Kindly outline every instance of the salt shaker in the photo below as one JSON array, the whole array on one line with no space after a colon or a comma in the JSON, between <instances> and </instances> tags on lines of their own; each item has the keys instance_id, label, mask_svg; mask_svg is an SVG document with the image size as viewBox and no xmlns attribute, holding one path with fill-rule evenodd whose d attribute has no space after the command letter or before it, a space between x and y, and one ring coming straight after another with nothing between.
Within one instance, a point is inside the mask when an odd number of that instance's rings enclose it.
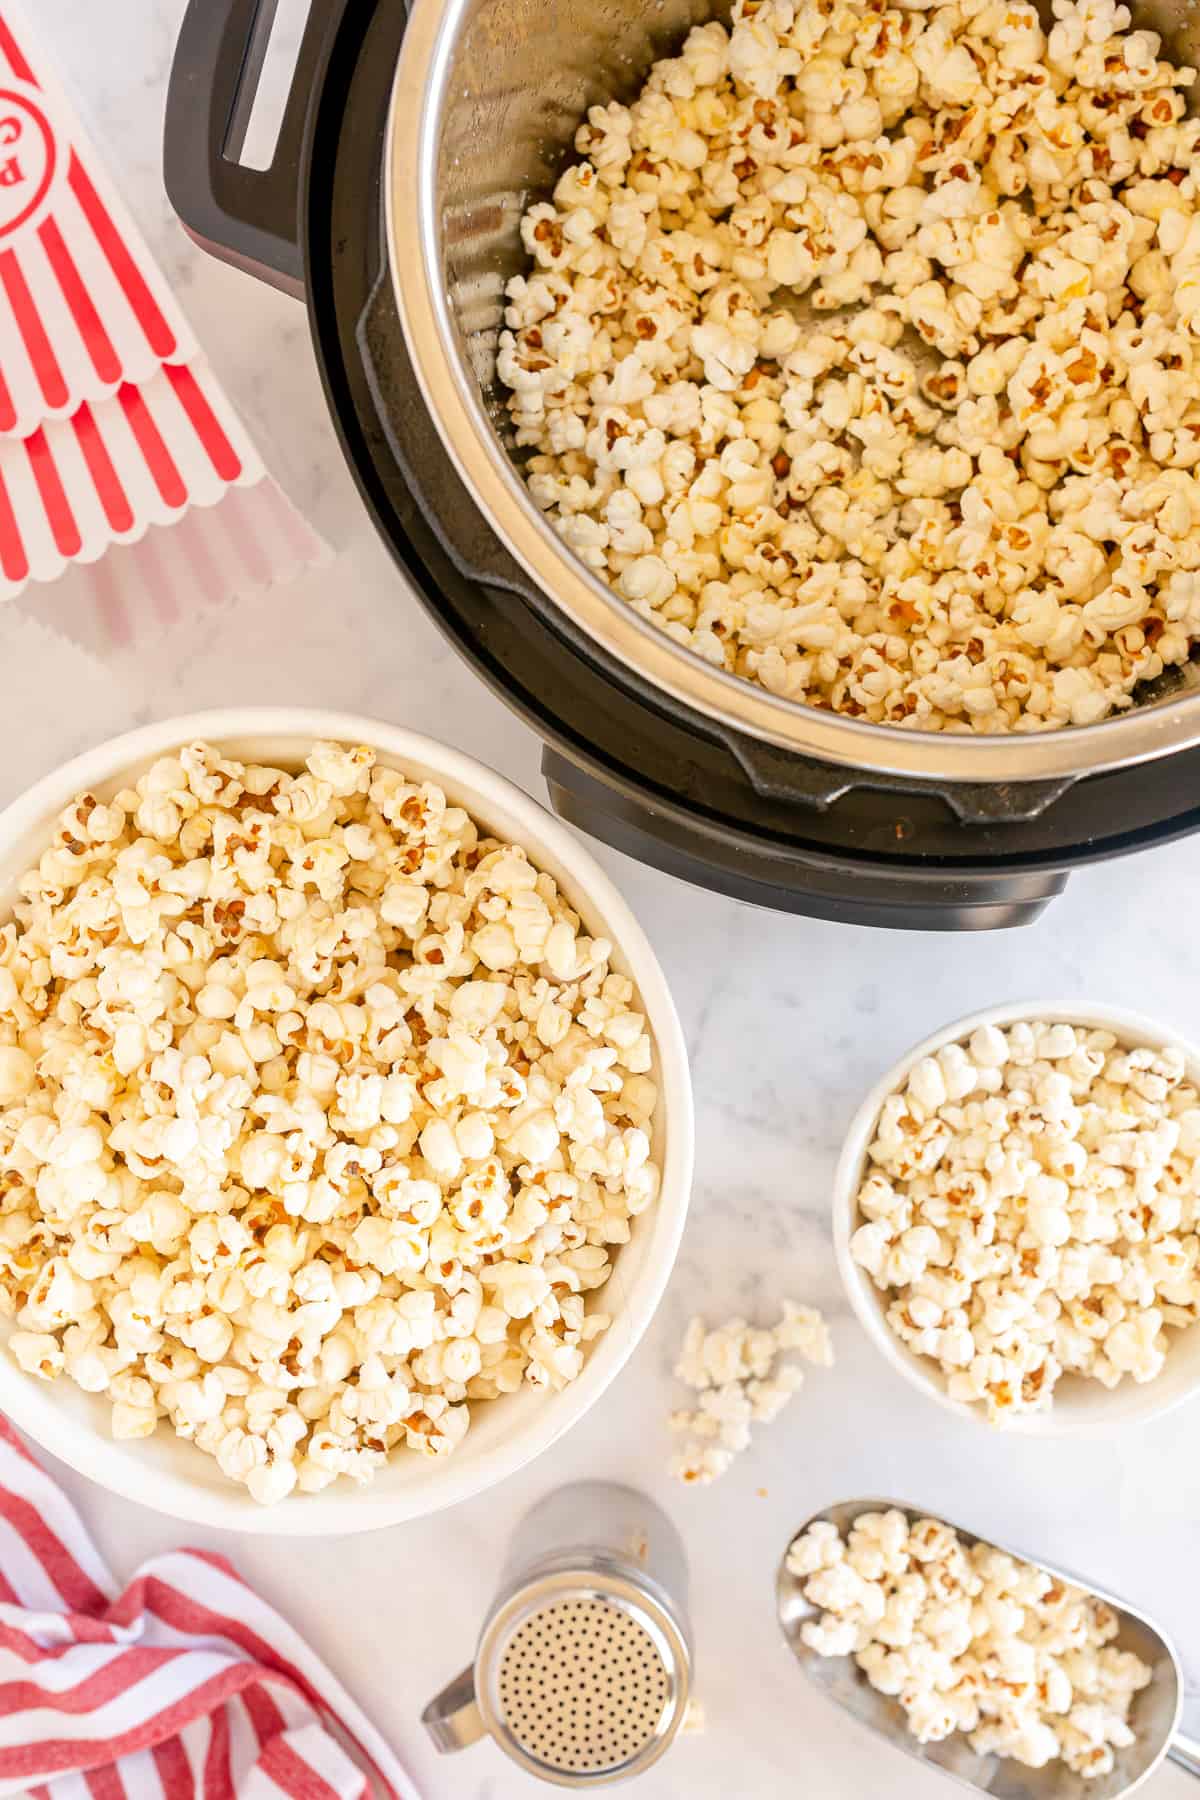
<instances>
[{"instance_id":1,"label":"salt shaker","mask_svg":"<svg viewBox=\"0 0 1200 1800\"><path fill-rule=\"evenodd\" d=\"M489 1734L511 1759L533 1776L562 1787L595 1787L640 1774L665 1752L685 1720L693 1659L687 1619L687 1562L678 1532L660 1509L637 1491L611 1483L587 1482L560 1489L531 1509L516 1531L502 1574L500 1589L483 1625L474 1661L425 1708L423 1722L440 1751L459 1751Z\"/></svg>"}]
</instances>

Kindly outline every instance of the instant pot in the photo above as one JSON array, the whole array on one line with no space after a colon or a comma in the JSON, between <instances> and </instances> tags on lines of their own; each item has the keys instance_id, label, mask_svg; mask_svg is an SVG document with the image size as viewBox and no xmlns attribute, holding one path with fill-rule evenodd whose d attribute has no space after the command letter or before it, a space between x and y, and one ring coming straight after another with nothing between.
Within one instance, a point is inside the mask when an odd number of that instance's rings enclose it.
<instances>
[{"instance_id":1,"label":"instant pot","mask_svg":"<svg viewBox=\"0 0 1200 1800\"><path fill-rule=\"evenodd\" d=\"M165 149L167 191L188 230L207 250L306 301L331 413L366 506L420 599L477 673L541 736L548 795L560 816L628 854L699 886L772 908L864 924L946 930L1028 924L1063 887L1071 869L1175 838L1200 826L1200 665L1162 677L1131 711L1092 727L987 738L879 727L785 700L713 667L645 621L573 557L537 511L507 450L493 364L506 280L525 265L517 224L530 199L551 189L588 105L637 93L650 64L714 9L698 0L659 0L654 8L612 0L326 0L312 1L272 167L256 171L238 161L271 33L275 0L189 0L170 81ZM1181 5L1174 17L1134 5L1135 22L1163 31L1167 54L1194 63L1200 27Z\"/></svg>"}]
</instances>

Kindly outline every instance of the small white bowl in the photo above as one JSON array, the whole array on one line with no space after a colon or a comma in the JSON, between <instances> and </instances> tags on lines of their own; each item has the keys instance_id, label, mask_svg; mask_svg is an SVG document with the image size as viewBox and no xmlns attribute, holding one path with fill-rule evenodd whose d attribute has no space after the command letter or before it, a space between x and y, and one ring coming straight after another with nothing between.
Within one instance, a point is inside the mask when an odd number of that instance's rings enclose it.
<instances>
[{"instance_id":1,"label":"small white bowl","mask_svg":"<svg viewBox=\"0 0 1200 1800\"><path fill-rule=\"evenodd\" d=\"M635 982L655 1045L660 1098L652 1135L663 1182L657 1203L635 1221L630 1242L621 1248L604 1294L614 1322L592 1346L580 1377L559 1394L528 1389L478 1406L463 1445L443 1461L399 1453L362 1489L342 1481L321 1494L296 1496L266 1508L221 1474L215 1462L162 1424L151 1439L119 1443L108 1434L108 1403L75 1387L65 1376L50 1385L22 1372L0 1353L0 1411L64 1462L116 1493L181 1519L241 1531L281 1536L332 1535L395 1525L451 1506L498 1483L545 1450L594 1405L631 1355L656 1310L674 1263L690 1196L695 1141L687 1047L658 959L628 906L578 838L520 789L479 763L426 737L375 720L319 711L268 708L215 711L156 723L102 744L47 776L0 815L0 918L11 915L16 881L41 856L56 815L83 790L108 798L163 754L201 738L239 759L297 768L317 738L367 745L411 776L434 781L491 833L524 847L537 866L553 876L590 933L613 941L613 966Z\"/></svg>"},{"instance_id":2,"label":"small white bowl","mask_svg":"<svg viewBox=\"0 0 1200 1800\"><path fill-rule=\"evenodd\" d=\"M857 1201L882 1105L902 1087L917 1062L948 1044L964 1041L981 1025L1006 1027L1025 1019L1111 1031L1123 1044L1178 1048L1185 1057L1190 1079L1200 1086L1200 1053L1179 1035L1138 1014L1091 1003L1033 1000L986 1009L951 1023L919 1044L886 1074L865 1099L849 1127L835 1177L833 1200L833 1237L838 1266L853 1309L869 1337L892 1367L925 1396L962 1418L989 1425L983 1406L950 1398L939 1366L930 1358L918 1355L898 1337L885 1318L888 1299L850 1253L851 1237L861 1222ZM1200 1393L1200 1325L1172 1332L1164 1366L1155 1380L1139 1385L1128 1377L1114 1391L1082 1375L1064 1375L1056 1386L1051 1406L1046 1412L1016 1415L995 1429L1045 1438L1101 1430L1145 1420L1168 1411Z\"/></svg>"}]
</instances>

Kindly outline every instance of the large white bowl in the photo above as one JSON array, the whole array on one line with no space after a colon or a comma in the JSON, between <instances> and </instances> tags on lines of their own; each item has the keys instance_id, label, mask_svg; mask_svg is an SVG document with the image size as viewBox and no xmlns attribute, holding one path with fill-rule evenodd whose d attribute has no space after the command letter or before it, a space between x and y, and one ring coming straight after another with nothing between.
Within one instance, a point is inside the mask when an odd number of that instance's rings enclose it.
<instances>
[{"instance_id":1,"label":"large white bowl","mask_svg":"<svg viewBox=\"0 0 1200 1800\"><path fill-rule=\"evenodd\" d=\"M614 1323L592 1346L580 1378L556 1395L529 1388L476 1407L470 1433L452 1456L436 1461L400 1452L362 1489L341 1481L328 1491L263 1508L221 1474L213 1460L162 1426L150 1440L117 1443L107 1432L108 1405L62 1378L50 1385L26 1374L0 1353L0 1409L41 1444L85 1475L125 1497L188 1521L274 1535L329 1535L391 1526L451 1506L499 1482L548 1448L600 1398L637 1345L657 1307L675 1259L690 1196L694 1135L686 1046L670 993L654 952L625 901L578 839L521 790L472 759L414 732L352 715L268 708L208 712L147 726L101 745L47 776L0 815L0 918L10 916L18 877L37 862L56 814L83 790L108 798L163 753L201 738L236 757L282 767L297 766L317 738L367 745L411 777L433 780L492 834L524 846L535 863L553 876L590 933L612 939L614 967L635 981L655 1044L660 1100L654 1124L654 1153L663 1172L661 1195L653 1208L635 1220L631 1241L621 1248L603 1298Z\"/></svg>"},{"instance_id":2,"label":"large white bowl","mask_svg":"<svg viewBox=\"0 0 1200 1800\"><path fill-rule=\"evenodd\" d=\"M854 1311L870 1338L888 1362L918 1391L958 1416L989 1425L984 1407L950 1398L939 1366L930 1358L918 1355L896 1335L885 1317L889 1299L851 1255L850 1239L862 1220L856 1201L866 1170L868 1150L885 1100L903 1086L915 1064L946 1045L964 1040L982 1025L1008 1026L1025 1019L1111 1031L1123 1044L1178 1048L1186 1058L1190 1080L1200 1085L1200 1053L1175 1033L1140 1015L1091 1003L1033 1000L983 1010L946 1026L915 1047L878 1082L861 1105L849 1128L835 1177L833 1203L833 1237L839 1269ZM1172 1331L1164 1368L1154 1380L1140 1385L1127 1377L1114 1391L1078 1374L1061 1377L1048 1412L1018 1415L992 1428L1044 1437L1105 1430L1158 1416L1200 1393L1200 1326L1199 1322L1181 1331Z\"/></svg>"}]
</instances>

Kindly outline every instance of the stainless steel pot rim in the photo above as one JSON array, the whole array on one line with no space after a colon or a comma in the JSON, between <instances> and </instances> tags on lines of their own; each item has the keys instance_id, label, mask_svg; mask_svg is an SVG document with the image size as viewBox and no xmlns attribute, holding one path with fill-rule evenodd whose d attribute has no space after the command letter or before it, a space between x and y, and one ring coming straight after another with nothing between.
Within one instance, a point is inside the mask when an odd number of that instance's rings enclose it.
<instances>
[{"instance_id":1,"label":"stainless steel pot rim","mask_svg":"<svg viewBox=\"0 0 1200 1800\"><path fill-rule=\"evenodd\" d=\"M541 515L483 411L456 349L454 326L441 278L436 191L438 124L451 69L460 0L414 0L393 85L385 151L385 224L389 262L398 311L422 394L448 455L501 541L531 579L611 658L651 681L661 692L729 729L803 757L874 773L942 783L1014 783L1064 781L1153 760L1200 745L1200 692L1162 701L1091 726L991 737L916 731L867 723L773 695L757 684L716 668L647 621L568 551Z\"/></svg>"}]
</instances>

